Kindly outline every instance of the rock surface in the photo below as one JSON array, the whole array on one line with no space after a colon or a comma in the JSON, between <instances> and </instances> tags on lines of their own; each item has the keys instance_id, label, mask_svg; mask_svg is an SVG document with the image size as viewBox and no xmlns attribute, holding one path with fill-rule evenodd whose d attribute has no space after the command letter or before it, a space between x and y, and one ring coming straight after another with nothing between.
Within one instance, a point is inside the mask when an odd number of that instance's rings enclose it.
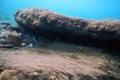
<instances>
[{"instance_id":1,"label":"rock surface","mask_svg":"<svg viewBox=\"0 0 120 80\"><path fill-rule=\"evenodd\" d=\"M18 35L14 34L16 33L12 33L8 35L6 39L6 42L9 44L17 45L21 45L22 42L22 38Z\"/></svg>"},{"instance_id":2,"label":"rock surface","mask_svg":"<svg viewBox=\"0 0 120 80\"><path fill-rule=\"evenodd\" d=\"M2 31L0 35L1 37L5 37L5 38L10 34L12 33L8 30L3 30L5 31Z\"/></svg>"},{"instance_id":3,"label":"rock surface","mask_svg":"<svg viewBox=\"0 0 120 80\"><path fill-rule=\"evenodd\" d=\"M13 70L4 70L0 75L0 80L18 80L17 76L16 78L17 71Z\"/></svg>"},{"instance_id":4,"label":"rock surface","mask_svg":"<svg viewBox=\"0 0 120 80\"><path fill-rule=\"evenodd\" d=\"M70 39L74 38L79 41L80 40L84 38L86 41L90 39L101 40L120 40L120 22L119 20L109 19L96 21L80 19L81 18L73 18L58 14L48 10L42 9L32 8L28 8L30 9L20 10L15 14L15 19L16 21L20 26L21 27L30 32L37 33L35 34L43 35L51 37L67 38L65 39L72 38Z\"/></svg>"}]
</instances>

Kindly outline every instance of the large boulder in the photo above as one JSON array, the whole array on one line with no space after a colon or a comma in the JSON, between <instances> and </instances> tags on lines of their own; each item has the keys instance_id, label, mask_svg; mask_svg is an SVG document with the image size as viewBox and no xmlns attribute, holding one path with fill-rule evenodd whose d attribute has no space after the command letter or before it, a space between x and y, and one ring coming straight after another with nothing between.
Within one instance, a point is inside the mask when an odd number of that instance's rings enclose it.
<instances>
[{"instance_id":1,"label":"large boulder","mask_svg":"<svg viewBox=\"0 0 120 80\"><path fill-rule=\"evenodd\" d=\"M69 17L56 13L53 12L45 9L29 8L28 9L16 11L18 12L15 15L15 19L19 26L30 32L32 32L41 35L46 35L50 37L56 37L63 38L63 37L67 39L70 38L76 38L74 39L78 41L82 39L84 40L82 41L86 40L86 41L90 39L91 40L100 40L104 41L105 40L107 41L118 40L119 42L120 38L120 21L118 20L110 19L94 21L95 20L87 20L79 18L75 18Z\"/></svg>"},{"instance_id":2,"label":"large boulder","mask_svg":"<svg viewBox=\"0 0 120 80\"><path fill-rule=\"evenodd\" d=\"M65 34L63 33L68 34L74 35L81 34L83 33L81 33L82 27L83 29L86 25L87 27L88 21L84 20L85 19L72 18L62 15L52 12L48 10L43 9L29 8L30 9L22 10L18 11L15 16L16 23L17 22L20 26L21 27L22 27L27 30L31 30L35 33L46 34L50 35L49 34L56 33Z\"/></svg>"}]
</instances>

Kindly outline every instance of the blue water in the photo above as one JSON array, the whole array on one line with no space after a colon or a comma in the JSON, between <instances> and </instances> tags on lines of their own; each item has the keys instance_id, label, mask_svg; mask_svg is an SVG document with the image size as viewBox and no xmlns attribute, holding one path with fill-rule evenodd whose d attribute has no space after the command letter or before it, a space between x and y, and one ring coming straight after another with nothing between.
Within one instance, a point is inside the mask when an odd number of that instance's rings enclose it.
<instances>
[{"instance_id":1,"label":"blue water","mask_svg":"<svg viewBox=\"0 0 120 80\"><path fill-rule=\"evenodd\" d=\"M107 18L113 18L120 19L120 0L0 0L0 14L1 20L6 20L10 21L14 26L16 24L14 20L14 14L15 14L17 10L26 8L31 7L43 8L53 10L51 11L56 11L56 12L70 16L83 18L88 19L95 19L95 20Z\"/></svg>"}]
</instances>

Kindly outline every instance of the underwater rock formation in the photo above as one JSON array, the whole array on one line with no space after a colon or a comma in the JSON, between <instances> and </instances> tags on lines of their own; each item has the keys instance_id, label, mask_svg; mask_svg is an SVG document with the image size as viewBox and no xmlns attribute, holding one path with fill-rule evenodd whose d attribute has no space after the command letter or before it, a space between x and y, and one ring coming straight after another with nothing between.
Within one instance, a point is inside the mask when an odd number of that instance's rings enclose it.
<instances>
[{"instance_id":1,"label":"underwater rock formation","mask_svg":"<svg viewBox=\"0 0 120 80\"><path fill-rule=\"evenodd\" d=\"M84 39L86 40L90 39L95 40L107 40L105 41L112 40L120 40L120 21L118 20L111 19L101 20L95 21L97 20L87 20L79 18L74 18L62 15L45 9L30 8L23 10L19 10L15 15L15 19L19 26L30 32L32 32L36 34L43 35L51 37L56 37L69 39L68 38L74 39L73 38L79 41L80 40Z\"/></svg>"}]
</instances>

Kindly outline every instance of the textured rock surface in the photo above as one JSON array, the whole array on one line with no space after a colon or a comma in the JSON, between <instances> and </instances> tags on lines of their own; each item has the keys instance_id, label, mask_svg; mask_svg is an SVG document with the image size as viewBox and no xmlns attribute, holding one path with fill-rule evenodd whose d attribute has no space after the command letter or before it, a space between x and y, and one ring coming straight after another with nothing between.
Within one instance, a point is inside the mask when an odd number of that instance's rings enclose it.
<instances>
[{"instance_id":1,"label":"textured rock surface","mask_svg":"<svg viewBox=\"0 0 120 80\"><path fill-rule=\"evenodd\" d=\"M80 35L84 33L81 32L82 28L83 30L86 25L87 27L88 21L84 20L85 19L81 19L66 17L67 16L57 14L52 12L48 10L40 9L29 8L29 9L18 11L15 16L16 21L19 25L27 30L31 30L36 32L34 33L41 34L49 35L53 34L55 35L51 35L54 36L56 35L59 36L60 34L64 35L63 34L70 36L68 35ZM55 34L53 33L57 33L59 34Z\"/></svg>"},{"instance_id":2,"label":"textured rock surface","mask_svg":"<svg viewBox=\"0 0 120 80\"><path fill-rule=\"evenodd\" d=\"M0 80L17 80L19 79L15 76L17 73L17 71L13 70L4 70L0 75Z\"/></svg>"},{"instance_id":3,"label":"textured rock surface","mask_svg":"<svg viewBox=\"0 0 120 80\"><path fill-rule=\"evenodd\" d=\"M9 44L17 45L21 45L22 42L22 38L20 36L16 36L16 35L11 34L7 36L9 37L6 38L6 42Z\"/></svg>"},{"instance_id":4,"label":"textured rock surface","mask_svg":"<svg viewBox=\"0 0 120 80\"><path fill-rule=\"evenodd\" d=\"M83 38L87 38L87 39L91 38L91 39L108 40L119 40L120 38L120 21L118 20L110 19L98 21L86 20L78 18L73 18L58 14L48 10L43 9L29 8L30 9L20 10L15 14L15 19L18 24L22 27L27 30L29 30L37 34L47 35L52 37L56 36L59 37L63 37L63 36L67 38L68 37L74 37L79 39Z\"/></svg>"}]
</instances>

